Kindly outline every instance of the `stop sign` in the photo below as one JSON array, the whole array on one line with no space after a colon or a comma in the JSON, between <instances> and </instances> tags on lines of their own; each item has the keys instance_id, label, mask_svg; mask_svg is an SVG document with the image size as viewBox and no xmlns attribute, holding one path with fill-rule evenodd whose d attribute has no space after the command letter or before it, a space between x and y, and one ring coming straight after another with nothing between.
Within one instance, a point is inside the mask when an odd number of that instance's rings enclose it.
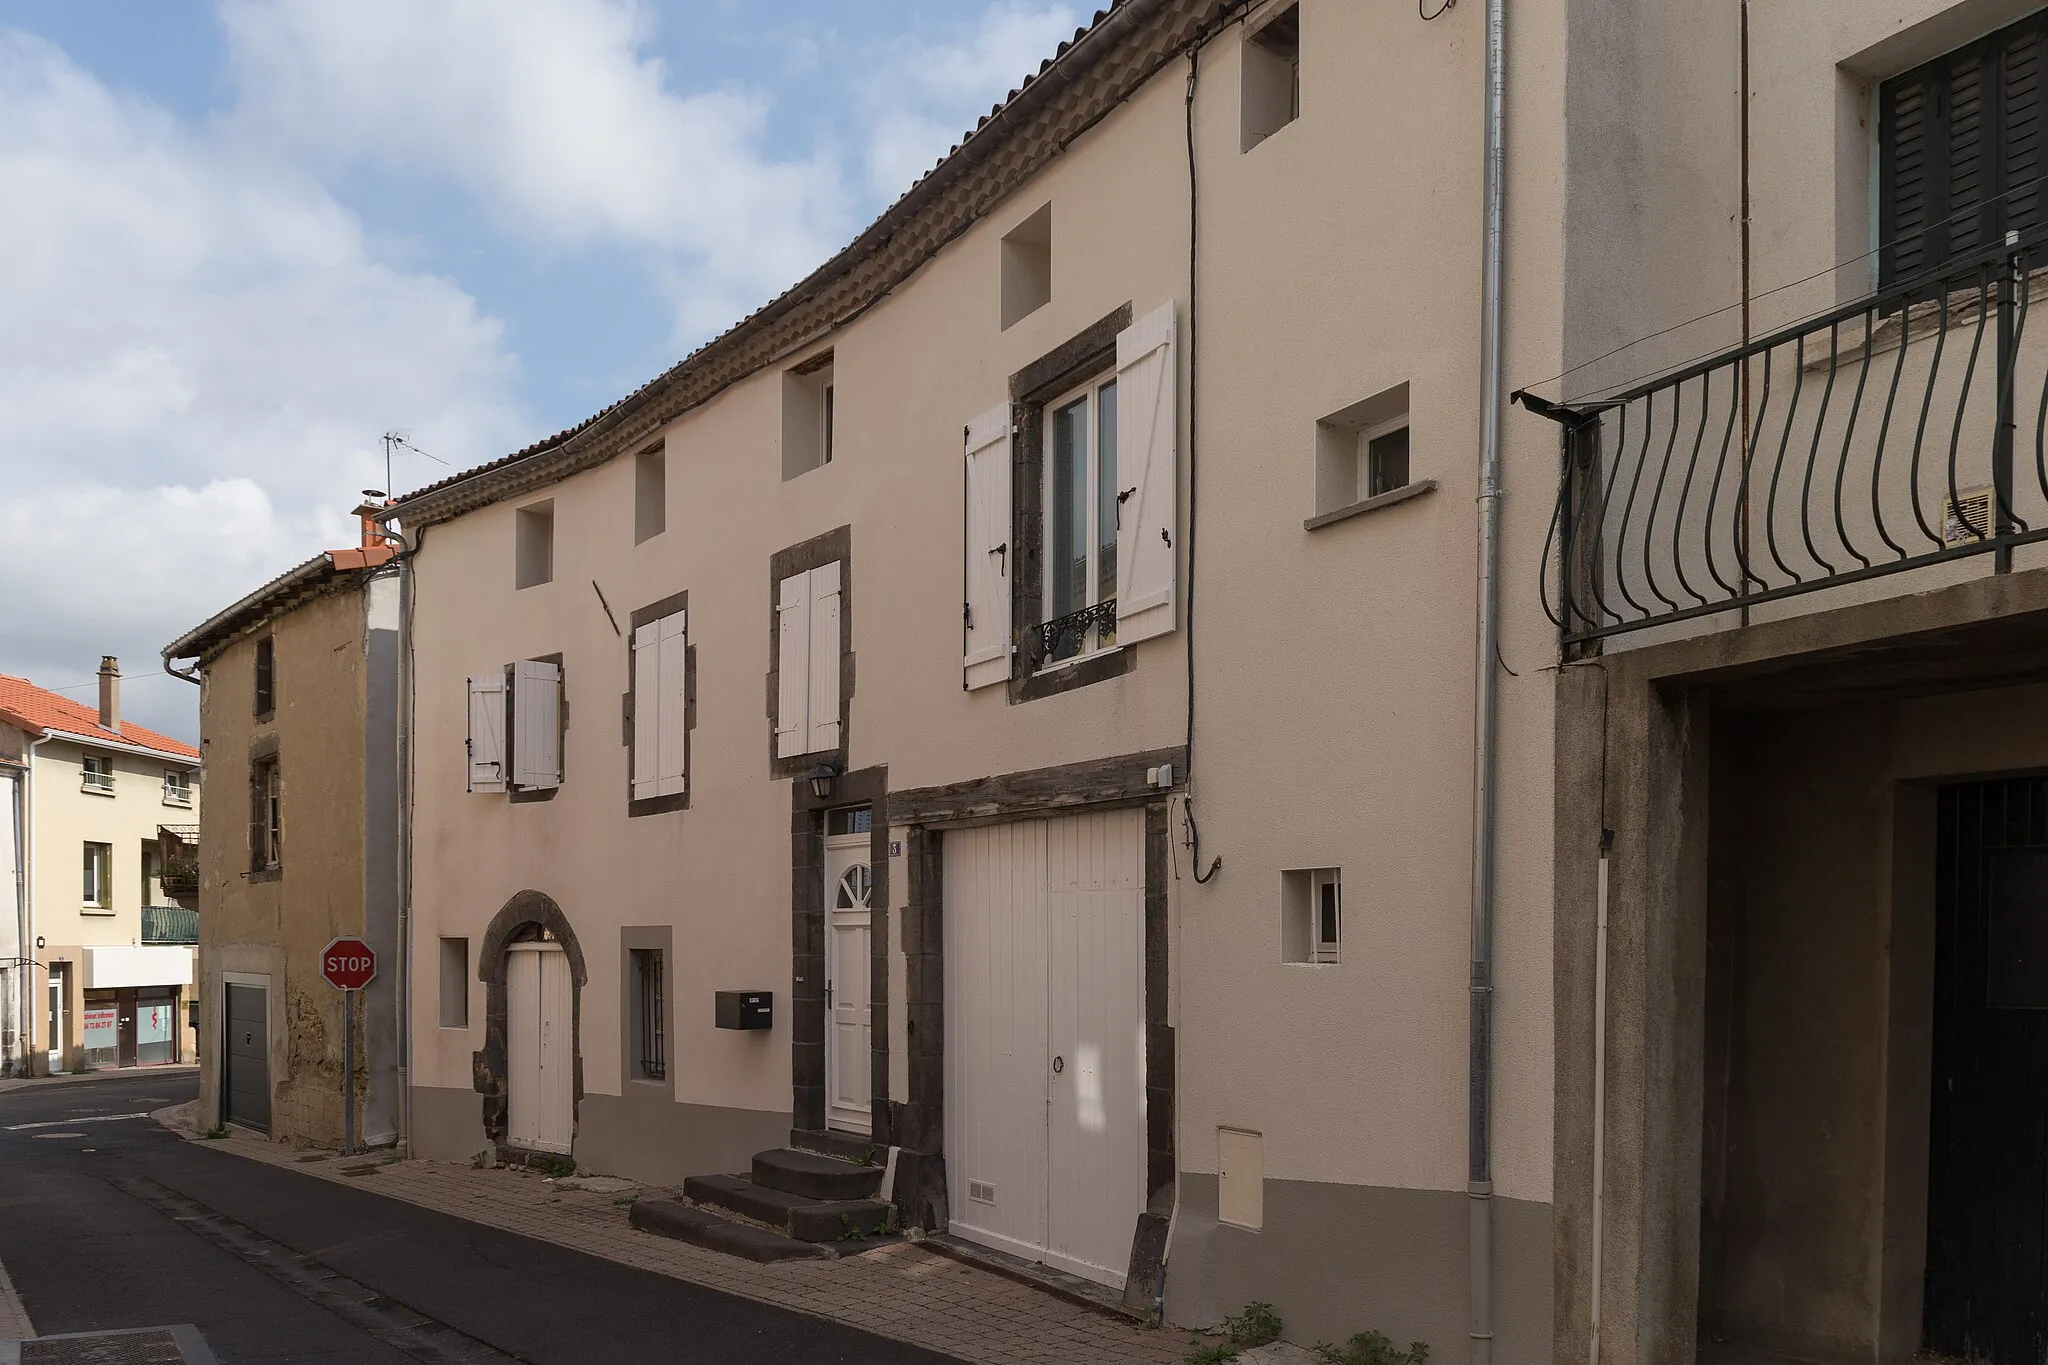
<instances>
[{"instance_id":1,"label":"stop sign","mask_svg":"<svg viewBox=\"0 0 2048 1365\"><path fill-rule=\"evenodd\" d=\"M345 936L334 939L321 954L320 973L335 988L346 991L363 989L376 975L375 952L359 938Z\"/></svg>"}]
</instances>

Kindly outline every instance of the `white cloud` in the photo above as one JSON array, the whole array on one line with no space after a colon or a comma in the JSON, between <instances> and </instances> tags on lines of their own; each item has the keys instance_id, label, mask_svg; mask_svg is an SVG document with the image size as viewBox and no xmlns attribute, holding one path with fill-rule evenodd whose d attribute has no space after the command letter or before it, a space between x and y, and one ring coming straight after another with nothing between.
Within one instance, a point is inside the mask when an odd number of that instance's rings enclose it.
<instances>
[{"instance_id":1,"label":"white cloud","mask_svg":"<svg viewBox=\"0 0 2048 1365\"><path fill-rule=\"evenodd\" d=\"M383 475L375 440L383 427L404 424L426 448L466 463L503 451L524 433L513 392L517 366L501 349L499 330L452 281L392 271L368 257L359 223L315 182L205 131L191 131L146 101L118 97L41 39L0 30L0 173L11 207L0 219L0 468L8 490L0 569L7 605L0 669L54 682L89 676L101 653L118 653L131 673L149 671L162 644L283 568L351 535L350 498ZM135 717L190 735L193 696L167 686L136 690Z\"/></svg>"},{"instance_id":2,"label":"white cloud","mask_svg":"<svg viewBox=\"0 0 2048 1365\"><path fill-rule=\"evenodd\" d=\"M687 297L708 329L804 275L835 246L848 209L837 168L825 157L778 161L762 150L768 106L761 96L729 87L685 93L673 87L664 63L646 52L650 18L639 6L618 0L436 0L355 0L344 6L325 0L226 0L222 7L242 123L248 135L335 158L455 180L531 234L564 243L629 242L692 258Z\"/></svg>"}]
</instances>

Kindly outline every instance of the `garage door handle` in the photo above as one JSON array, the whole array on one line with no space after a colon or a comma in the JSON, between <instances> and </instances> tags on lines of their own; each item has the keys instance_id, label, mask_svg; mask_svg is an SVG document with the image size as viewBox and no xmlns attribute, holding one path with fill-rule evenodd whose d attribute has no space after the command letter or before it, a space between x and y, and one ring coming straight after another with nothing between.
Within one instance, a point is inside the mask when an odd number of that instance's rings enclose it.
<instances>
[{"instance_id":1,"label":"garage door handle","mask_svg":"<svg viewBox=\"0 0 2048 1365\"><path fill-rule=\"evenodd\" d=\"M1064 1067L1063 1056L1056 1056L1053 1060L1052 1068L1055 1074L1063 1073Z\"/></svg>"}]
</instances>

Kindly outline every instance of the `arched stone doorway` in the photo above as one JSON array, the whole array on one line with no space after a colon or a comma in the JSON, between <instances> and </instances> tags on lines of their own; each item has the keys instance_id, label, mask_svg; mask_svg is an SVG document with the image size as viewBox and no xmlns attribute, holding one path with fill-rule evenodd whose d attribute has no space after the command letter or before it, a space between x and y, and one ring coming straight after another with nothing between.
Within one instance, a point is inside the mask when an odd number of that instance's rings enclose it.
<instances>
[{"instance_id":1,"label":"arched stone doorway","mask_svg":"<svg viewBox=\"0 0 2048 1365\"><path fill-rule=\"evenodd\" d=\"M572 1123L584 1094L580 1023L581 993L589 978L583 949L565 914L551 897L535 890L522 890L509 899L487 927L478 956L478 976L486 985L486 1029L484 1047L473 1055L473 1087L483 1098L483 1120L487 1138L500 1149L505 1147L508 1122L508 966L513 944L538 940L558 944L567 960L571 982L571 1049L573 1058Z\"/></svg>"}]
</instances>

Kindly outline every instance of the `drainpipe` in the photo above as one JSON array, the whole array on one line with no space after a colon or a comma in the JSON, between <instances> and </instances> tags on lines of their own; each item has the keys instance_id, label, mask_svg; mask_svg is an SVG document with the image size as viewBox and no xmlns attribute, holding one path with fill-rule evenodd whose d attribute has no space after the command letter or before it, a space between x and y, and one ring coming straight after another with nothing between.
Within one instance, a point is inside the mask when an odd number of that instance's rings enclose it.
<instances>
[{"instance_id":1,"label":"drainpipe","mask_svg":"<svg viewBox=\"0 0 2048 1365\"><path fill-rule=\"evenodd\" d=\"M21 954L26 960L35 961L35 827L37 774L36 761L38 748L52 737L46 733L28 742L20 800L25 811L25 835L17 861L23 869L24 934ZM34 1002L37 998L32 967L23 969L27 987L23 1021L29 1026L23 1036L30 1043L24 1060L27 1075L35 1076L33 1037ZM49 1074L47 1063L43 1074ZM59 1040L45 1040L53 1044Z\"/></svg>"},{"instance_id":2,"label":"drainpipe","mask_svg":"<svg viewBox=\"0 0 2048 1365\"><path fill-rule=\"evenodd\" d=\"M26 874L27 838L25 826L27 769L25 765L10 784L12 799L6 817L10 823L15 852L14 885L18 962L15 966L19 1000L15 1008L18 1015L16 1034L19 1051L13 1062L14 1073L21 1076L34 1075L30 1059L33 1051L30 1031L36 995L27 901L28 881Z\"/></svg>"},{"instance_id":3,"label":"drainpipe","mask_svg":"<svg viewBox=\"0 0 2048 1365\"><path fill-rule=\"evenodd\" d=\"M1504 127L1504 0L1486 0L1482 311L1480 396L1479 547L1473 795L1474 799L1468 1084L1468 1191L1470 1211L1470 1333L1472 1365L1490 1365L1493 1349L1493 1262L1494 1216L1490 1145L1490 1092L1492 1061L1492 954L1495 868L1500 552Z\"/></svg>"},{"instance_id":4,"label":"drainpipe","mask_svg":"<svg viewBox=\"0 0 2048 1365\"><path fill-rule=\"evenodd\" d=\"M413 1100L411 1079L414 1039L412 977L413 850L412 846L413 808L412 739L414 716L413 633L415 594L412 563L425 532L415 537L393 527L394 510L387 505L370 511L367 505L362 513L367 522L375 521L385 537L400 546L396 562L400 574L399 703L397 744L399 897L397 930L398 978L396 1019L397 1035L398 1130L395 1147L406 1156L414 1155Z\"/></svg>"}]
</instances>

